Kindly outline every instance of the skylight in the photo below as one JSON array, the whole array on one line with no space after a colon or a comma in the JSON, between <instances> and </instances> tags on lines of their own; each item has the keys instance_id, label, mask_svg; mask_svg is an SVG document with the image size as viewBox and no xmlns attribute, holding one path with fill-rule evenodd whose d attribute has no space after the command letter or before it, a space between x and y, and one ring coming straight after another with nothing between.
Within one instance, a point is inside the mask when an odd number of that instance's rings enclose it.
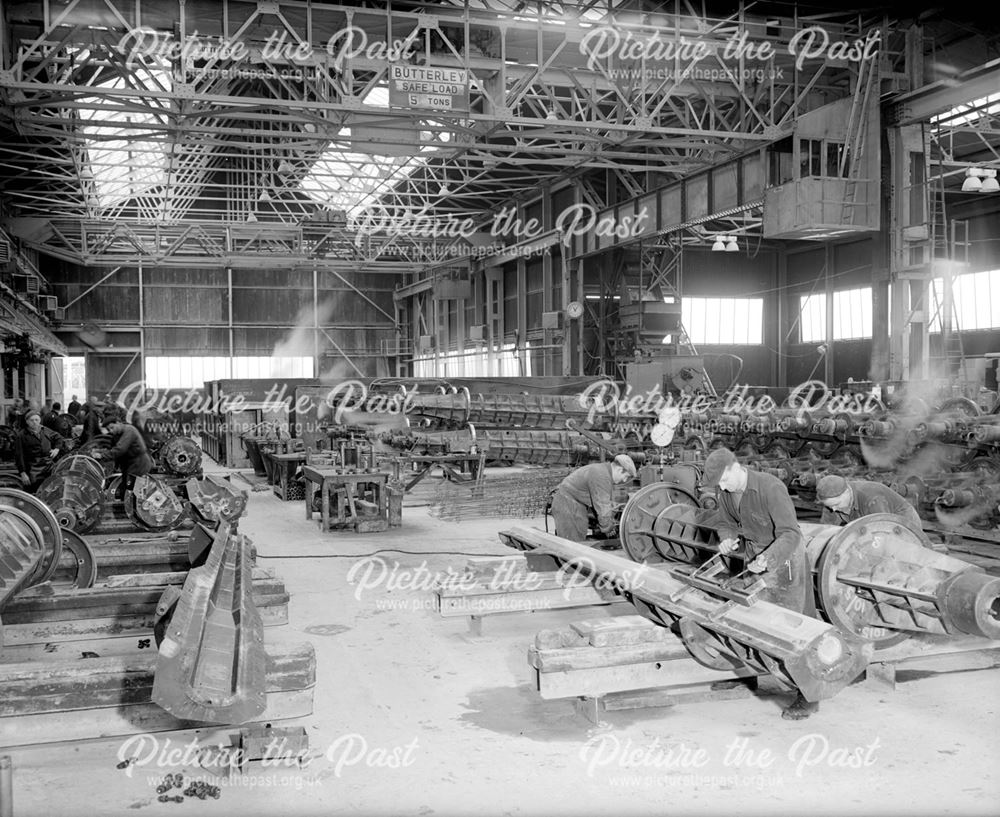
<instances>
[{"instance_id":1,"label":"skylight","mask_svg":"<svg viewBox=\"0 0 1000 817\"><path fill-rule=\"evenodd\" d=\"M943 128L956 127L975 122L983 117L1000 114L1000 92L988 96L958 105L944 113L931 117L931 123Z\"/></svg>"},{"instance_id":2,"label":"skylight","mask_svg":"<svg viewBox=\"0 0 1000 817\"><path fill-rule=\"evenodd\" d=\"M380 196L390 191L397 183L410 176L425 160L419 156L392 156L352 150L352 128L343 128L336 134L343 142L331 144L301 182L301 189L315 201L331 208L345 211L349 219L377 201ZM388 87L377 87L364 97L363 104L374 107L389 108ZM435 148L425 146L418 149L421 154ZM446 135L441 134L439 138L446 142Z\"/></svg>"},{"instance_id":3,"label":"skylight","mask_svg":"<svg viewBox=\"0 0 1000 817\"><path fill-rule=\"evenodd\" d=\"M121 107L107 108L107 97L89 97L81 100L80 116L84 123L81 128L85 138L90 171L98 206L103 210L147 193L165 184L167 176L167 158L162 142L144 138L163 125L165 116L148 110L135 110L140 107L153 107L163 104L160 100L149 98L139 107L133 99L121 98ZM146 87L137 91L137 95L143 90L171 90L171 78L168 70L137 64L132 76ZM123 77L116 77L95 87L106 89L126 89L130 87Z\"/></svg>"}]
</instances>

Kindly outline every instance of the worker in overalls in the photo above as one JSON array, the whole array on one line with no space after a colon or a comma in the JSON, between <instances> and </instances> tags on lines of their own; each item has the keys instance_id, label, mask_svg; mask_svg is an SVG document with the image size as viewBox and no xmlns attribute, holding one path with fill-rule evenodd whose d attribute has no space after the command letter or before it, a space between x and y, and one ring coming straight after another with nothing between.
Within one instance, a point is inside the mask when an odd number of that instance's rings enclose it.
<instances>
[{"instance_id":1,"label":"worker in overalls","mask_svg":"<svg viewBox=\"0 0 1000 817\"><path fill-rule=\"evenodd\" d=\"M133 489L137 476L149 474L154 464L141 433L132 425L113 418L108 423L108 431L114 446L106 452L96 452L94 456L98 459L108 458L114 460L120 471L121 478L115 497L120 501L124 500L126 491Z\"/></svg>"},{"instance_id":2,"label":"worker in overalls","mask_svg":"<svg viewBox=\"0 0 1000 817\"><path fill-rule=\"evenodd\" d=\"M732 554L741 548L739 537L743 539L743 553L746 570L762 579L765 585L758 598L807 615L816 615L811 578L803 538L797 522L794 506L784 484L772 475L747 469L737 461L733 451L719 447L706 458L702 485L707 488L716 487L719 542L719 552L725 555ZM795 701L783 711L782 718L796 720L805 718L818 710L818 703L807 702L800 692Z\"/></svg>"},{"instance_id":3,"label":"worker in overalls","mask_svg":"<svg viewBox=\"0 0 1000 817\"><path fill-rule=\"evenodd\" d=\"M624 484L633 480L636 474L635 464L629 456L622 454L615 457L612 462L593 463L577 469L563 479L557 488L552 500L551 511L555 524L556 535L577 542L585 542L589 526L589 517L591 509L596 513L598 528L606 536L612 537L617 528L613 500L614 485Z\"/></svg>"},{"instance_id":4,"label":"worker in overalls","mask_svg":"<svg viewBox=\"0 0 1000 817\"><path fill-rule=\"evenodd\" d=\"M821 524L843 525L867 515L882 513L892 514L900 517L917 531L922 530L922 522L915 508L893 489L880 483L866 480L848 480L838 475L825 475L816 484L816 497L824 506Z\"/></svg>"}]
</instances>

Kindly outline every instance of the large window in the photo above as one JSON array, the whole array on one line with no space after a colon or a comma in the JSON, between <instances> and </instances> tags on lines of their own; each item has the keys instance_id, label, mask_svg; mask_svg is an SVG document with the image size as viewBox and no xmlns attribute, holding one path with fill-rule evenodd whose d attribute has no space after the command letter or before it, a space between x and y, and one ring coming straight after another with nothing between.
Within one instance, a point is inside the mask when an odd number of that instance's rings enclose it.
<instances>
[{"instance_id":1,"label":"large window","mask_svg":"<svg viewBox=\"0 0 1000 817\"><path fill-rule=\"evenodd\" d=\"M763 299L749 298L701 298L684 296L682 300L682 320L684 329L691 342L696 345L758 345L763 343Z\"/></svg>"},{"instance_id":2,"label":"large window","mask_svg":"<svg viewBox=\"0 0 1000 817\"><path fill-rule=\"evenodd\" d=\"M314 377L314 362L312 357L256 357L252 356L226 357L194 357L153 356L145 358L147 388L161 389L182 388L201 388L206 381L225 379L309 378Z\"/></svg>"},{"instance_id":3,"label":"large window","mask_svg":"<svg viewBox=\"0 0 1000 817\"><path fill-rule=\"evenodd\" d=\"M960 331L1000 329L1000 269L975 273L968 273L956 276L953 280L954 328ZM941 279L935 279L933 296L929 308L931 319L928 331L941 332L941 310L943 303L943 283Z\"/></svg>"},{"instance_id":4,"label":"large window","mask_svg":"<svg viewBox=\"0 0 1000 817\"><path fill-rule=\"evenodd\" d=\"M846 340L868 338L872 336L872 292L870 287L837 291L833 293L833 340ZM824 292L800 296L800 341L804 343L824 342L827 338L826 315L826 297Z\"/></svg>"},{"instance_id":5,"label":"large window","mask_svg":"<svg viewBox=\"0 0 1000 817\"><path fill-rule=\"evenodd\" d=\"M414 362L414 376L430 378L449 377L487 377L491 376L512 377L531 376L531 359L528 353L529 344L525 344L525 352L522 358L513 344L509 344L494 353L494 371L490 371L489 358L485 350L468 351L464 353L456 352L441 356L417 358Z\"/></svg>"}]
</instances>

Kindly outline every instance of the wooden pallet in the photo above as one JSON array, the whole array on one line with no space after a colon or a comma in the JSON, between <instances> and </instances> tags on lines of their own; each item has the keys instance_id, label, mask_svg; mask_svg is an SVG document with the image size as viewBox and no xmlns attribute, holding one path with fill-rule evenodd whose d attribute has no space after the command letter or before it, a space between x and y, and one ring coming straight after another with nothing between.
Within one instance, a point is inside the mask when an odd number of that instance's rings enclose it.
<instances>
[{"instance_id":1,"label":"wooden pallet","mask_svg":"<svg viewBox=\"0 0 1000 817\"><path fill-rule=\"evenodd\" d=\"M179 720L150 701L157 655L153 653L126 657L117 656L56 662L29 662L0 665L0 747L89 739L218 725ZM306 642L292 645L271 645L266 647L266 709L256 722L264 723L307 716L312 713L316 663L312 644Z\"/></svg>"},{"instance_id":2,"label":"wooden pallet","mask_svg":"<svg viewBox=\"0 0 1000 817\"><path fill-rule=\"evenodd\" d=\"M528 653L528 662L535 672L538 691L543 699L572 698L579 714L597 724L603 711L670 706L686 703L744 698L756 694L788 693L767 676L760 676L760 689L755 693L742 684L726 690L711 690L714 682L754 677L753 671L717 671L695 662L679 637L639 615L575 622L568 629L540 631ZM894 685L909 669L918 672L951 672L1000 666L1000 644L976 637L952 639L919 635L905 643L877 652L868 669L867 678L877 683Z\"/></svg>"},{"instance_id":3,"label":"wooden pallet","mask_svg":"<svg viewBox=\"0 0 1000 817\"><path fill-rule=\"evenodd\" d=\"M567 581L556 570L553 563L519 554L513 556L472 558L467 562L462 574L441 583L436 590L439 612L442 617L468 617L470 630L474 635L482 635L483 618L495 615L552 610L624 603L624 599L611 588L598 588L577 578Z\"/></svg>"}]
</instances>

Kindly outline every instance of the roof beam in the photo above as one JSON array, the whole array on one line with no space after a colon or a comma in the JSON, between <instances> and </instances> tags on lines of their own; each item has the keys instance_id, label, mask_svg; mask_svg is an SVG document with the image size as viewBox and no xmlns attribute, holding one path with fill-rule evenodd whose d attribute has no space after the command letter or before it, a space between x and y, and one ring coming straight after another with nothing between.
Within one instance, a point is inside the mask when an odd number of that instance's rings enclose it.
<instances>
[{"instance_id":1,"label":"roof beam","mask_svg":"<svg viewBox=\"0 0 1000 817\"><path fill-rule=\"evenodd\" d=\"M924 122L935 116L951 110L957 106L997 93L1000 89L1000 59L996 59L962 73L951 79L941 80L924 86L914 91L895 97L888 107L890 124L897 127Z\"/></svg>"}]
</instances>

